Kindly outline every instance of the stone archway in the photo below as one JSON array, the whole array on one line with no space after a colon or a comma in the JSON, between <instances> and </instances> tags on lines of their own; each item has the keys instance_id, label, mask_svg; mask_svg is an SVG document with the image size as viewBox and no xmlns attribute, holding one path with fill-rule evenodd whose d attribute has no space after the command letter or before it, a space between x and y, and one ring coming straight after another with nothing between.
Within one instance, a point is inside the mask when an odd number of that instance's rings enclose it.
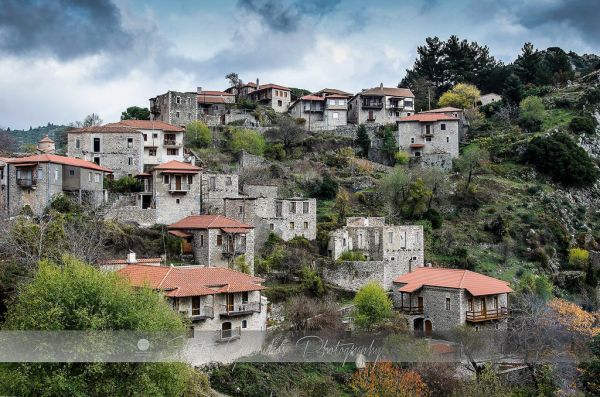
<instances>
[{"instance_id":1,"label":"stone archway","mask_svg":"<svg viewBox=\"0 0 600 397\"><path fill-rule=\"evenodd\" d=\"M433 331L432 322L429 320L425 320L424 323L424 333L425 337L431 337Z\"/></svg>"},{"instance_id":2,"label":"stone archway","mask_svg":"<svg viewBox=\"0 0 600 397\"><path fill-rule=\"evenodd\" d=\"M425 331L424 324L424 319L422 318L415 318L413 321L413 328L415 336L423 336Z\"/></svg>"}]
</instances>

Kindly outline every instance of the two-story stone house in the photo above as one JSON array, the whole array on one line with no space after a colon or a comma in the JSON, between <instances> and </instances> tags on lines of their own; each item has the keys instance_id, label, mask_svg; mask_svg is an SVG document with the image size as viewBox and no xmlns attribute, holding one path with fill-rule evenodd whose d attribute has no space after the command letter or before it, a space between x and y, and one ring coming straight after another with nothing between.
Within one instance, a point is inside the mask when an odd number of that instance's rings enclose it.
<instances>
[{"instance_id":1,"label":"two-story stone house","mask_svg":"<svg viewBox=\"0 0 600 397\"><path fill-rule=\"evenodd\" d=\"M123 120L119 122L107 124L106 126L123 126L131 128L141 132L143 140L143 146L144 150L143 154L142 163L144 171L148 170L154 166L174 160L180 161L184 161L183 149L183 145L185 129L181 127L156 120Z\"/></svg>"},{"instance_id":2,"label":"two-story stone house","mask_svg":"<svg viewBox=\"0 0 600 397\"><path fill-rule=\"evenodd\" d=\"M201 120L203 115L218 116L224 115L228 109L228 105L235 103L235 96L234 94L222 91L212 91L202 90L198 92L197 98L199 119L200 118Z\"/></svg>"},{"instance_id":3,"label":"two-story stone house","mask_svg":"<svg viewBox=\"0 0 600 397\"><path fill-rule=\"evenodd\" d=\"M407 273L394 278L393 300L395 309L408 316L410 327L418 334L429 336L436 330L446 331L465 324L472 325L476 330L485 329L506 329L508 313L508 294L512 292L509 283L468 270L425 267L418 267Z\"/></svg>"},{"instance_id":4,"label":"two-story stone house","mask_svg":"<svg viewBox=\"0 0 600 397\"><path fill-rule=\"evenodd\" d=\"M354 95L350 100L348 106L348 122L354 124L362 124L373 123L381 125L390 124L394 124L403 117L409 116L414 113L414 95L408 88L384 87L382 83L379 87L364 90Z\"/></svg>"},{"instance_id":5,"label":"two-story stone house","mask_svg":"<svg viewBox=\"0 0 600 397\"><path fill-rule=\"evenodd\" d=\"M262 85L258 84L255 88L247 94L247 98L251 100L272 108L277 112L284 113L288 111L291 100L291 93L289 88L275 84L266 84Z\"/></svg>"},{"instance_id":6,"label":"two-story stone house","mask_svg":"<svg viewBox=\"0 0 600 397\"><path fill-rule=\"evenodd\" d=\"M260 247L267 240L269 233L274 233L286 241L298 236L304 237L310 240L316 239L316 198L278 198L278 186L245 185L244 194L237 197L228 197L224 199L224 215L255 227L255 241L256 247Z\"/></svg>"},{"instance_id":7,"label":"two-story stone house","mask_svg":"<svg viewBox=\"0 0 600 397\"><path fill-rule=\"evenodd\" d=\"M400 274L408 273L412 269L423 265L424 257L424 239L422 225L386 225L384 217L349 217L346 221L346 226L331 232L328 247L328 256L335 260L339 260L345 252L357 251L363 254L367 260L361 261L349 261L348 266L354 270L339 265L326 270L325 275L327 281L351 290L356 290L369 281L378 281L386 290L392 287L393 278Z\"/></svg>"},{"instance_id":8,"label":"two-story stone house","mask_svg":"<svg viewBox=\"0 0 600 397\"><path fill-rule=\"evenodd\" d=\"M422 157L435 154L447 154L454 158L458 157L459 153L459 119L452 114L444 113L419 113L399 119L397 141L399 146L399 150L408 152L411 157Z\"/></svg>"},{"instance_id":9,"label":"two-story stone house","mask_svg":"<svg viewBox=\"0 0 600 397\"><path fill-rule=\"evenodd\" d=\"M4 188L5 206L8 216L18 215L24 207L28 207L35 215L40 215L51 201L58 195L63 194L70 196L81 204L97 207L105 202L104 177L113 171L89 161L51 154L39 154L25 157L4 159L4 167L2 167L2 178L5 184Z\"/></svg>"},{"instance_id":10,"label":"two-story stone house","mask_svg":"<svg viewBox=\"0 0 600 397\"><path fill-rule=\"evenodd\" d=\"M466 117L463 109L452 107L444 107L440 108L434 109L420 112L422 114L427 114L431 113L440 114L444 114L452 116L458 119L459 142L463 143L466 139L469 123Z\"/></svg>"},{"instance_id":11,"label":"two-story stone house","mask_svg":"<svg viewBox=\"0 0 600 397\"><path fill-rule=\"evenodd\" d=\"M212 267L234 268L241 256L250 269L250 274L254 274L254 228L250 225L219 215L193 215L185 218L168 226L169 231L174 235L183 239L185 243L191 245L196 263Z\"/></svg>"},{"instance_id":12,"label":"two-story stone house","mask_svg":"<svg viewBox=\"0 0 600 397\"><path fill-rule=\"evenodd\" d=\"M202 89L200 88L195 92L188 92L168 91L168 92L149 99L150 103L150 111L152 120L162 121L169 124L180 126L184 126L188 124L192 121L198 119L198 106L197 93Z\"/></svg>"},{"instance_id":13,"label":"two-story stone house","mask_svg":"<svg viewBox=\"0 0 600 397\"><path fill-rule=\"evenodd\" d=\"M328 96L307 95L300 98L290 104L289 114L294 118L304 120L304 127L310 131L329 130L339 126L347 125L347 97L337 94L332 94Z\"/></svg>"},{"instance_id":14,"label":"two-story stone house","mask_svg":"<svg viewBox=\"0 0 600 397\"><path fill-rule=\"evenodd\" d=\"M206 348L213 342L219 343L226 342L233 344L236 349L241 351L245 342L244 333L250 334L254 331L266 331L267 301L261 294L263 280L231 269L200 266L157 266L141 264L129 264L116 272L125 277L134 286L147 286L161 292L173 308L191 321L194 337L205 344L203 354L207 354Z\"/></svg>"}]
</instances>

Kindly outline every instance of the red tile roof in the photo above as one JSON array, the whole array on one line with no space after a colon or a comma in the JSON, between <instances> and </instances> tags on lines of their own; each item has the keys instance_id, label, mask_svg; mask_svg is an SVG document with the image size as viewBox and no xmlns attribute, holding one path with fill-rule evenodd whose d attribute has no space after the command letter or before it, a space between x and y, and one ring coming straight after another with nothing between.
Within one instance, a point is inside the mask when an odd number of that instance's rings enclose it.
<instances>
[{"instance_id":1,"label":"red tile roof","mask_svg":"<svg viewBox=\"0 0 600 397\"><path fill-rule=\"evenodd\" d=\"M221 215L191 215L175 223L168 226L169 229L242 229L245 231L254 227L249 225Z\"/></svg>"},{"instance_id":2,"label":"red tile roof","mask_svg":"<svg viewBox=\"0 0 600 397\"><path fill-rule=\"evenodd\" d=\"M158 257L160 258L136 258L136 263L143 264L159 264L163 262L162 258ZM105 265L122 264L128 264L127 259L125 258L123 259L111 259L102 261L101 264Z\"/></svg>"},{"instance_id":3,"label":"red tile roof","mask_svg":"<svg viewBox=\"0 0 600 397\"><path fill-rule=\"evenodd\" d=\"M343 97L351 97L352 95L353 94L338 89L326 88L316 91L315 95L320 95L325 94L325 96L330 97L336 96Z\"/></svg>"},{"instance_id":4,"label":"red tile roof","mask_svg":"<svg viewBox=\"0 0 600 397\"><path fill-rule=\"evenodd\" d=\"M179 126L169 124L162 121L156 120L122 120L118 122L106 124L105 126L124 126L129 127L134 129L157 130L161 130L171 132L183 132L186 130Z\"/></svg>"},{"instance_id":5,"label":"red tile roof","mask_svg":"<svg viewBox=\"0 0 600 397\"><path fill-rule=\"evenodd\" d=\"M382 96L393 96L406 97L410 97L414 98L414 95L411 90L407 88L385 87L377 87L365 90L357 94L363 95Z\"/></svg>"},{"instance_id":6,"label":"red tile roof","mask_svg":"<svg viewBox=\"0 0 600 397\"><path fill-rule=\"evenodd\" d=\"M433 109L425 111L419 112L422 113L446 113L461 112L464 110L459 108L453 107L443 107L441 108Z\"/></svg>"},{"instance_id":7,"label":"red tile roof","mask_svg":"<svg viewBox=\"0 0 600 397\"><path fill-rule=\"evenodd\" d=\"M398 291L411 293L425 286L440 287L458 289L465 289L474 296L488 295L513 292L508 282L500 280L471 271L458 269L436 268L418 268L411 272L394 278L394 283L401 283L406 285L400 287Z\"/></svg>"},{"instance_id":8,"label":"red tile roof","mask_svg":"<svg viewBox=\"0 0 600 397\"><path fill-rule=\"evenodd\" d=\"M327 98L323 97L314 95L307 95L300 97L299 100L310 101L323 101Z\"/></svg>"},{"instance_id":9,"label":"red tile roof","mask_svg":"<svg viewBox=\"0 0 600 397\"><path fill-rule=\"evenodd\" d=\"M96 126L86 127L69 130L68 129L68 133L137 133L141 134L142 133L128 126L117 123L112 123L102 126Z\"/></svg>"},{"instance_id":10,"label":"red tile roof","mask_svg":"<svg viewBox=\"0 0 600 397\"><path fill-rule=\"evenodd\" d=\"M222 91L201 91L197 94L200 95L221 96L234 96L234 94Z\"/></svg>"},{"instance_id":11,"label":"red tile roof","mask_svg":"<svg viewBox=\"0 0 600 397\"><path fill-rule=\"evenodd\" d=\"M265 280L226 268L203 267L197 266L185 266L179 267L155 266L132 264L121 269L117 272L128 278L131 284L136 286L146 285L154 289L164 291L168 297L180 297L210 295L219 293L253 291L261 290L265 288L259 284Z\"/></svg>"},{"instance_id":12,"label":"red tile roof","mask_svg":"<svg viewBox=\"0 0 600 397\"><path fill-rule=\"evenodd\" d=\"M110 173L112 173L112 170L100 166L95 163L80 159L50 154L39 154L30 156L15 158L10 158L6 159L7 163L18 165L22 165L30 163L51 163L77 167L99 171Z\"/></svg>"},{"instance_id":13,"label":"red tile roof","mask_svg":"<svg viewBox=\"0 0 600 397\"><path fill-rule=\"evenodd\" d=\"M200 104L215 104L226 103L224 98L216 96L198 96L197 101Z\"/></svg>"},{"instance_id":14,"label":"red tile roof","mask_svg":"<svg viewBox=\"0 0 600 397\"><path fill-rule=\"evenodd\" d=\"M165 172L170 172L175 173L179 172L188 173L195 173L200 172L201 168L196 166L189 163L185 163L177 160L171 160L171 161L161 164L153 168L155 170L159 170Z\"/></svg>"},{"instance_id":15,"label":"red tile roof","mask_svg":"<svg viewBox=\"0 0 600 397\"><path fill-rule=\"evenodd\" d=\"M251 94L255 92L260 91L266 89L278 89L286 91L290 91L290 89L286 87L280 85L274 84L268 83L270 84L260 84L258 89L252 92Z\"/></svg>"},{"instance_id":16,"label":"red tile roof","mask_svg":"<svg viewBox=\"0 0 600 397\"><path fill-rule=\"evenodd\" d=\"M184 232L180 230L169 230L168 233L176 237L182 238L186 238L193 237L193 235L189 233Z\"/></svg>"},{"instance_id":17,"label":"red tile roof","mask_svg":"<svg viewBox=\"0 0 600 397\"><path fill-rule=\"evenodd\" d=\"M426 122L447 121L458 121L458 118L455 117L446 113L418 113L413 115L401 118L398 122Z\"/></svg>"}]
</instances>

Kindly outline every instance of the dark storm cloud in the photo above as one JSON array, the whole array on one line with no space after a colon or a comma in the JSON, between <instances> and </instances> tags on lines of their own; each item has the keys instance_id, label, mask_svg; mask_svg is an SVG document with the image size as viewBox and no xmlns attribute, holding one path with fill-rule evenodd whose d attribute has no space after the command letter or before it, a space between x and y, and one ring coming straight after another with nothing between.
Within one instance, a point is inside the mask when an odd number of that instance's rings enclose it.
<instances>
[{"instance_id":1,"label":"dark storm cloud","mask_svg":"<svg viewBox=\"0 0 600 397\"><path fill-rule=\"evenodd\" d=\"M133 35L122 28L119 10L111 1L104 0L2 0L0 8L0 50L15 55L49 54L60 59L67 60L104 51L125 50L134 40Z\"/></svg>"},{"instance_id":2,"label":"dark storm cloud","mask_svg":"<svg viewBox=\"0 0 600 397\"><path fill-rule=\"evenodd\" d=\"M564 1L539 3L534 6L526 5L518 15L518 19L525 27L532 28L538 27L544 25L557 25L562 23L566 24L579 31L585 40L596 44L600 35L600 24L598 20L600 13L600 1L596 0L562 0Z\"/></svg>"},{"instance_id":3,"label":"dark storm cloud","mask_svg":"<svg viewBox=\"0 0 600 397\"><path fill-rule=\"evenodd\" d=\"M306 15L316 17L320 17L333 11L335 7L339 4L340 0L308 0L293 2L288 2L269 0L239 0L238 4L244 10L255 14L261 18L267 25L271 29L278 32L284 32L294 31L298 29L301 18Z\"/></svg>"}]
</instances>

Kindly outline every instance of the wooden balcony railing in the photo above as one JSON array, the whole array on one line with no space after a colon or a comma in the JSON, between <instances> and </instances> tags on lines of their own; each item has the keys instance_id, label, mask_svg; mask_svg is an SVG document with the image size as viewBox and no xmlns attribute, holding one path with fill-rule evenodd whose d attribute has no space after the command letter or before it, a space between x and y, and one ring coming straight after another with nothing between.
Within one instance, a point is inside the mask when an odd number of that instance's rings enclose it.
<instances>
[{"instance_id":1,"label":"wooden balcony railing","mask_svg":"<svg viewBox=\"0 0 600 397\"><path fill-rule=\"evenodd\" d=\"M362 108L383 109L383 102L363 102L362 104Z\"/></svg>"},{"instance_id":2,"label":"wooden balcony railing","mask_svg":"<svg viewBox=\"0 0 600 397\"><path fill-rule=\"evenodd\" d=\"M193 321L197 320L201 320L210 319L214 318L214 310L213 306L206 305L198 308L192 308L192 313L189 319Z\"/></svg>"},{"instance_id":3,"label":"wooden balcony railing","mask_svg":"<svg viewBox=\"0 0 600 397\"><path fill-rule=\"evenodd\" d=\"M228 305L229 304L220 305L220 310L219 312L221 316L235 316L244 315L261 312L261 306L260 302L247 302L238 304Z\"/></svg>"},{"instance_id":4,"label":"wooden balcony railing","mask_svg":"<svg viewBox=\"0 0 600 397\"><path fill-rule=\"evenodd\" d=\"M187 183L181 183L171 182L169 185L169 192L187 192L191 190L191 185Z\"/></svg>"},{"instance_id":5,"label":"wooden balcony railing","mask_svg":"<svg viewBox=\"0 0 600 397\"><path fill-rule=\"evenodd\" d=\"M241 334L241 328L239 327L234 327L236 328L229 329L225 329L217 330L217 342L225 342L240 338Z\"/></svg>"},{"instance_id":6,"label":"wooden balcony railing","mask_svg":"<svg viewBox=\"0 0 600 397\"><path fill-rule=\"evenodd\" d=\"M490 309L483 311L466 311L466 322L480 322L494 320L502 319L508 317L508 310L505 306L497 309Z\"/></svg>"},{"instance_id":7,"label":"wooden balcony railing","mask_svg":"<svg viewBox=\"0 0 600 397\"><path fill-rule=\"evenodd\" d=\"M423 307L411 306L401 306L397 308L397 310L405 314L412 315L420 315L424 313L424 309Z\"/></svg>"},{"instance_id":8,"label":"wooden balcony railing","mask_svg":"<svg viewBox=\"0 0 600 397\"><path fill-rule=\"evenodd\" d=\"M166 139L163 141L163 145L166 146L181 146L181 143L177 142L177 140L173 139Z\"/></svg>"}]
</instances>

